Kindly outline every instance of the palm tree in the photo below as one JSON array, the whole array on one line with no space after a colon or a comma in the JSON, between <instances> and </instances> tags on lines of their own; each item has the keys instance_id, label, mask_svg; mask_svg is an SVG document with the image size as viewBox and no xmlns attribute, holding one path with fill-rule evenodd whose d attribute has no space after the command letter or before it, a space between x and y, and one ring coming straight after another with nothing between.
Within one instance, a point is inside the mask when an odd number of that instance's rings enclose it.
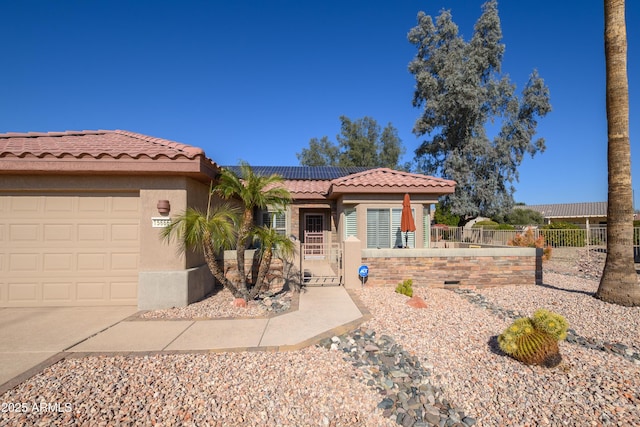
<instances>
[{"instance_id":1,"label":"palm tree","mask_svg":"<svg viewBox=\"0 0 640 427\"><path fill-rule=\"evenodd\" d=\"M595 297L607 302L628 306L640 306L640 287L634 266L633 251L633 198L631 180L629 127L629 107L627 69L627 43L625 17L625 0L604 0L605 18L606 95L608 133L608 200L607 255L604 269L598 290Z\"/></svg>"},{"instance_id":2,"label":"palm tree","mask_svg":"<svg viewBox=\"0 0 640 427\"><path fill-rule=\"evenodd\" d=\"M224 271L219 265L217 257L219 253L233 246L236 235L236 225L238 221L238 210L225 203L212 208L210 205L211 201L211 192L209 198L209 203L206 213L193 208L189 208L170 222L162 231L161 236L166 240L178 239L181 251L191 250L202 251L209 269L215 278L237 298L246 298L246 295L224 276Z\"/></svg>"},{"instance_id":3,"label":"palm tree","mask_svg":"<svg viewBox=\"0 0 640 427\"><path fill-rule=\"evenodd\" d=\"M268 176L257 175L245 161L240 163L240 177L227 169L223 170L218 183L213 190L217 194L226 199L238 198L243 202L243 211L237 234L237 264L240 280L238 287L247 300L250 296L247 285L245 269L245 252L250 241L254 218L254 210L270 208L281 213L291 201L291 196L288 190L282 186L283 178L275 174Z\"/></svg>"},{"instance_id":4,"label":"palm tree","mask_svg":"<svg viewBox=\"0 0 640 427\"><path fill-rule=\"evenodd\" d=\"M252 293L256 295L264 288L268 286L264 281L270 269L271 262L274 255L284 258L289 258L294 254L295 246L291 239L286 236L279 233L273 228L266 226L256 227L253 231L254 238L260 243L260 261L258 273Z\"/></svg>"}]
</instances>

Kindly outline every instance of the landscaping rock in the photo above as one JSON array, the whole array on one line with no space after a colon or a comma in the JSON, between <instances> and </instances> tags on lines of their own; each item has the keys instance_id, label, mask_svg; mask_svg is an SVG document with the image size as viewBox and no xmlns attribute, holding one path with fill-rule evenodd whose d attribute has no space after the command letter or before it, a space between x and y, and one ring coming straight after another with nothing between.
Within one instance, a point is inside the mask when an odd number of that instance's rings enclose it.
<instances>
[{"instance_id":1,"label":"landscaping rock","mask_svg":"<svg viewBox=\"0 0 640 427\"><path fill-rule=\"evenodd\" d=\"M235 298L233 302L233 304L235 307L246 308L247 306L247 301L242 298Z\"/></svg>"},{"instance_id":2,"label":"landscaping rock","mask_svg":"<svg viewBox=\"0 0 640 427\"><path fill-rule=\"evenodd\" d=\"M421 297L417 296L413 296L405 303L408 305L415 308L426 308L428 307L426 303Z\"/></svg>"}]
</instances>

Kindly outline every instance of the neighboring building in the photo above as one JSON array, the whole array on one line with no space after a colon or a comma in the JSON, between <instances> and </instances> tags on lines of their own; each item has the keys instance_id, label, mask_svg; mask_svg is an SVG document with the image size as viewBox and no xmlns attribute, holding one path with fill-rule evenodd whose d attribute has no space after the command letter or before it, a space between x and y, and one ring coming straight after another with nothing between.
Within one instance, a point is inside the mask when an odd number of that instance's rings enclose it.
<instances>
[{"instance_id":1,"label":"neighboring building","mask_svg":"<svg viewBox=\"0 0 640 427\"><path fill-rule=\"evenodd\" d=\"M607 219L607 202L589 202L587 203L549 204L516 206L516 208L528 209L540 212L544 218L545 223L560 222L566 222L585 227L590 226L606 225Z\"/></svg>"},{"instance_id":2,"label":"neighboring building","mask_svg":"<svg viewBox=\"0 0 640 427\"><path fill-rule=\"evenodd\" d=\"M162 242L159 232L172 215L183 211L188 207L206 208L209 184L217 178L220 169L200 148L121 130L0 134L0 307L37 306L80 306L136 304L143 309L186 305L200 299L212 289L214 281L201 255L196 253L181 254L177 242ZM380 168L253 167L257 173L277 173L283 176L294 200L284 216L262 211L257 218L302 241L311 258L329 245L342 242L351 235L360 239L362 248L391 248L403 245L404 236L398 233L404 193L409 193L417 230L409 235L409 247L423 248L429 246L430 210L441 195L454 193L454 181ZM167 213L163 206L167 200L170 206Z\"/></svg>"}]
</instances>

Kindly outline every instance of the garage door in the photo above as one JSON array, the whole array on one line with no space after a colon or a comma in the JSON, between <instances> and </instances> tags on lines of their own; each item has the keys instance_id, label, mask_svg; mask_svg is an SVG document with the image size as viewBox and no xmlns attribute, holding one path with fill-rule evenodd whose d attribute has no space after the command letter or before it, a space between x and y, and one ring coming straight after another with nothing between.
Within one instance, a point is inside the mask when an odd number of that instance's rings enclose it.
<instances>
[{"instance_id":1,"label":"garage door","mask_svg":"<svg viewBox=\"0 0 640 427\"><path fill-rule=\"evenodd\" d=\"M80 195L68 194L0 195L0 306L8 307L29 306L76 306L137 304L137 293L139 254L139 230L140 206L138 193L125 194L102 194Z\"/></svg>"}]
</instances>

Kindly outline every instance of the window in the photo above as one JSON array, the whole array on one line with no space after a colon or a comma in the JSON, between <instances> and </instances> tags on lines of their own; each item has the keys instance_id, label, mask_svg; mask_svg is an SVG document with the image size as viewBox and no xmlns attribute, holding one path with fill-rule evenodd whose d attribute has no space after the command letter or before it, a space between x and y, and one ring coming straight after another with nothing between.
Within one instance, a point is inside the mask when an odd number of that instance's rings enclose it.
<instances>
[{"instance_id":1,"label":"window","mask_svg":"<svg viewBox=\"0 0 640 427\"><path fill-rule=\"evenodd\" d=\"M344 237L347 238L350 236L354 236L357 237L357 213L355 208L349 208L344 210L345 225L344 227L345 233Z\"/></svg>"},{"instance_id":2,"label":"window","mask_svg":"<svg viewBox=\"0 0 640 427\"><path fill-rule=\"evenodd\" d=\"M367 248L391 248L391 240L390 236L391 232L390 213L390 209L367 209Z\"/></svg>"},{"instance_id":3,"label":"window","mask_svg":"<svg viewBox=\"0 0 640 427\"><path fill-rule=\"evenodd\" d=\"M415 248L415 232L410 232L406 233L401 231L401 224L402 208L398 209L392 209L392 229L393 235L394 243L393 247L404 247L405 245L411 248ZM415 221L415 211L416 210L412 209L412 214Z\"/></svg>"},{"instance_id":4,"label":"window","mask_svg":"<svg viewBox=\"0 0 640 427\"><path fill-rule=\"evenodd\" d=\"M425 248L429 248L430 246L430 236L431 230L430 223L431 221L430 210L426 209L424 210L423 219L423 247Z\"/></svg>"},{"instance_id":5,"label":"window","mask_svg":"<svg viewBox=\"0 0 640 427\"><path fill-rule=\"evenodd\" d=\"M405 245L406 234L400 231L402 208L394 208L392 209L367 209L367 248L386 248L401 247ZM408 232L408 247L415 247L415 232Z\"/></svg>"},{"instance_id":6,"label":"window","mask_svg":"<svg viewBox=\"0 0 640 427\"><path fill-rule=\"evenodd\" d=\"M262 224L266 226L270 227L276 230L278 234L285 235L287 234L286 225L286 212L262 212Z\"/></svg>"}]
</instances>

